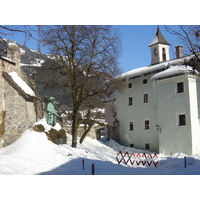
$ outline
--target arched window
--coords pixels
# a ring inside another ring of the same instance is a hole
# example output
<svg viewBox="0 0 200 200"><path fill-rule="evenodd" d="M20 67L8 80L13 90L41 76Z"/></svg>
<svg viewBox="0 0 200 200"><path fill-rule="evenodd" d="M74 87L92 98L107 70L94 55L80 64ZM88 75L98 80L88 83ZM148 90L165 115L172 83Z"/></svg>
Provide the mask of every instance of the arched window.
<svg viewBox="0 0 200 200"><path fill-rule="evenodd" d="M162 57L163 59L161 60L166 61L166 52L165 48L162 48Z"/></svg>
<svg viewBox="0 0 200 200"><path fill-rule="evenodd" d="M158 55L156 54L158 53L156 47L154 50L154 55Z"/></svg>

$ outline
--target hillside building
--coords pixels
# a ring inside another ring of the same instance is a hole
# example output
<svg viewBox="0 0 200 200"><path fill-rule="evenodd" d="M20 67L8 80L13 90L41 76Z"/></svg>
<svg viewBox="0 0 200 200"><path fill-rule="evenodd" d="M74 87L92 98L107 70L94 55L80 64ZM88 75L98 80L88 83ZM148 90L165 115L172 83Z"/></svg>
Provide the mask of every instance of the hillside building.
<svg viewBox="0 0 200 200"><path fill-rule="evenodd" d="M34 91L29 87L25 81L27 78L22 72L21 68L20 53L20 49L17 44L13 43L8 43L8 48L6 51L6 56L0 56L0 148L8 145L15 141L23 132L31 127L36 121L36 115L34 103L36 98Z"/></svg>
<svg viewBox="0 0 200 200"><path fill-rule="evenodd" d="M168 155L172 153L181 152L189 155L199 153L200 149L200 78L199 73L193 70L192 67L184 65L185 61L191 59L193 56L182 57L182 47L180 46L176 47L177 53L177 58L170 61L169 52L169 44L162 34L158 25L156 34L149 46L151 51L151 65L129 71L120 76L126 86L122 92L118 91L116 97L117 119L119 128L117 132L117 140L124 145L156 152Z"/></svg>

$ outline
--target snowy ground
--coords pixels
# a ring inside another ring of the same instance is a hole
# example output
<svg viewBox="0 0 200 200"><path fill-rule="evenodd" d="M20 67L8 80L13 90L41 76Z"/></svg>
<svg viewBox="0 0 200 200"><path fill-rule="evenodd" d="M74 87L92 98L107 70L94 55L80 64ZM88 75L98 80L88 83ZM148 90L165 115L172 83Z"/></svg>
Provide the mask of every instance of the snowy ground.
<svg viewBox="0 0 200 200"><path fill-rule="evenodd" d="M31 175L35 174L50 175L91 175L92 171L92 164L95 164L95 175L200 175L200 155L189 156L179 153L177 153L172 156L164 156L160 154L158 159L159 161L157 167L145 165L146 166L138 165L128 165L122 164L118 165L116 158L117 152L121 151L124 152L137 153L139 152L144 153L144 151L122 146L112 140L107 141L105 137L102 141L93 140L95 139L86 138L83 144L78 144L78 148L71 148L71 137L69 134L67 144L63 145L55 145L47 139L45 133L34 132L30 129L25 132L16 142L0 150L0 175ZM184 156L187 156L187 167L184 166ZM84 170L82 164L84 158ZM43 125L44 121L42 121Z"/></svg>

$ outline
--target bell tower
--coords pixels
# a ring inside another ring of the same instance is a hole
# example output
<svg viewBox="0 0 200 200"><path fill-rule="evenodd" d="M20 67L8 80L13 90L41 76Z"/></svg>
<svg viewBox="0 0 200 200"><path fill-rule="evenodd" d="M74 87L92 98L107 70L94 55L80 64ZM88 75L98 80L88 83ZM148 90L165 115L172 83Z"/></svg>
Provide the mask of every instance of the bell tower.
<svg viewBox="0 0 200 200"><path fill-rule="evenodd" d="M170 45L166 40L162 34L160 30L160 28L158 25L156 34L153 40L149 45L149 46L151 50L151 63L152 65L167 61L170 59L169 56L169 47Z"/></svg>

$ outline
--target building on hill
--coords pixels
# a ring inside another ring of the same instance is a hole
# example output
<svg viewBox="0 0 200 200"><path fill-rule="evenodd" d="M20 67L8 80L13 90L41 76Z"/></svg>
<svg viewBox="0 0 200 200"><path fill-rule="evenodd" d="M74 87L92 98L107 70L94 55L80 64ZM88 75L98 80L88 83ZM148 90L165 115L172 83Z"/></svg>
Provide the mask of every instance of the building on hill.
<svg viewBox="0 0 200 200"><path fill-rule="evenodd" d="M26 82L22 80L27 78L25 77L21 70L20 54L20 50L17 44L13 43L8 43L7 56L0 56L0 142L1 142L0 146L6 146L10 144L18 138L22 133L33 125L36 121L36 115L35 111L34 102L36 98L34 91L28 86Z"/></svg>
<svg viewBox="0 0 200 200"><path fill-rule="evenodd" d="M169 44L162 34L159 27L158 28L155 37L149 46L151 51L151 65L136 69L123 74L119 77L126 83L126 87L122 92L118 91L116 97L117 118L119 129L118 128L117 140L124 145L161 153L168 155L172 153L181 152L190 155L200 152L200 77L198 72L193 70L193 68L184 64L186 60L190 60L193 56L182 57L182 50L181 46L176 47L177 58L172 60L169 57Z"/></svg>

